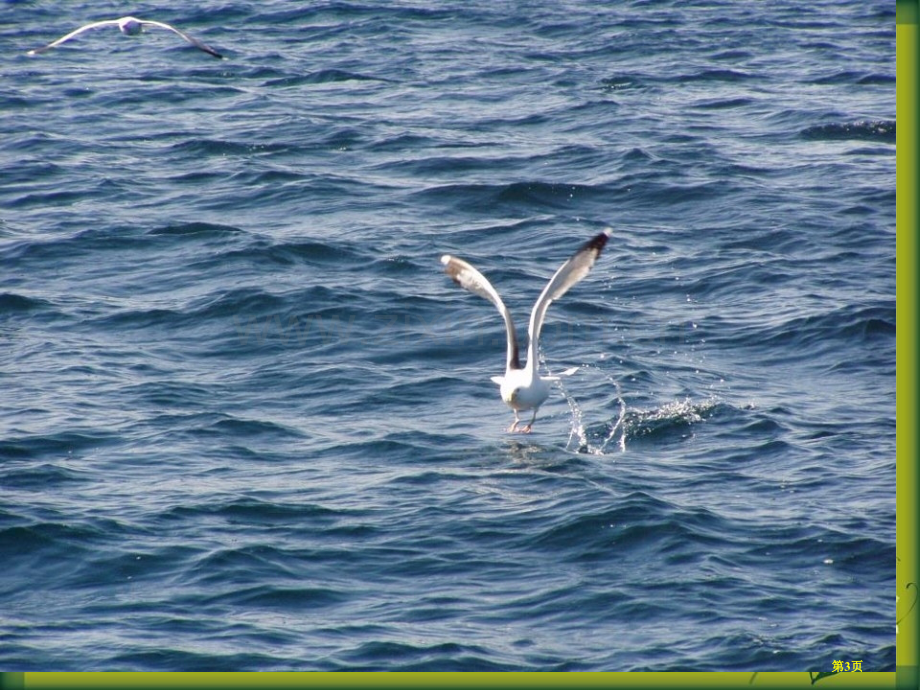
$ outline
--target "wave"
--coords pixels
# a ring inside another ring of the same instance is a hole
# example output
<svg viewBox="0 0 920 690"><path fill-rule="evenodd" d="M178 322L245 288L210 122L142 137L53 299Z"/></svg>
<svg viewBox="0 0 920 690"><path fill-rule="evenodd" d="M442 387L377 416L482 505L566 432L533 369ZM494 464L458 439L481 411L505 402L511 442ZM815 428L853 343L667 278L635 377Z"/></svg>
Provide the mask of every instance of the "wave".
<svg viewBox="0 0 920 690"><path fill-rule="evenodd" d="M851 122L831 123L811 126L801 131L800 136L806 140L821 141L833 141L850 140L873 141L896 144L896 122L889 120L857 120Z"/></svg>

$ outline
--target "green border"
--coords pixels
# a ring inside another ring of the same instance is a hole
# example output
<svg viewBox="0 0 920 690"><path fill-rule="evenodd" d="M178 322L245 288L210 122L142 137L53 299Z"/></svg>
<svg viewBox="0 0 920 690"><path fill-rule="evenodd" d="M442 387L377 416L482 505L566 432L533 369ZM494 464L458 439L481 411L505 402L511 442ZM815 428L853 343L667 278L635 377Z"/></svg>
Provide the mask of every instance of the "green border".
<svg viewBox="0 0 920 690"><path fill-rule="evenodd" d="M919 0L896 0L897 79L897 240L897 389L897 535L897 673L801 673L585 673L581 674L537 673L417 673L370 674L366 673L95 673L0 673L0 690L24 690L88 688L323 688L382 687L405 688L427 687L526 688L672 687L693 688L771 688L808 687L820 682L822 688L918 688L918 616L920 593L917 583L917 420L917 250L917 102L918 24L920 20Z"/></svg>
<svg viewBox="0 0 920 690"><path fill-rule="evenodd" d="M896 7L896 24L918 24L918 5L917 0L897 0Z"/></svg>
<svg viewBox="0 0 920 690"><path fill-rule="evenodd" d="M917 446L916 433L917 411L917 276L917 115L918 17L918 0L898 0L896 7L897 75L897 180L896 184L897 238L897 419L897 562L896 566L897 684L899 688L918 688L917 573Z"/></svg>
<svg viewBox="0 0 920 690"><path fill-rule="evenodd" d="M307 673L177 673L161 672L139 673L94 673L41 673L5 674L9 676L25 676L23 685L0 684L0 689L53 690L129 688L258 688L427 688L431 687L488 689L493 688L672 688L807 688L820 681L820 688L895 688L895 673L843 673L832 675L801 673L759 673L739 672L717 673L550 673L529 672L515 673L333 673L329 672Z"/></svg>

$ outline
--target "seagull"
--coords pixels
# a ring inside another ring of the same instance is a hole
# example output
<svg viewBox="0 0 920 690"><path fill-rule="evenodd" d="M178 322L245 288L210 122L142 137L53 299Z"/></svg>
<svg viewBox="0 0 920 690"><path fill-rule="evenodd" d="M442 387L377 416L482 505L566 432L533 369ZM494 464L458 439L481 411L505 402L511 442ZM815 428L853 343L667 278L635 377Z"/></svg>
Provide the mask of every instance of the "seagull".
<svg viewBox="0 0 920 690"><path fill-rule="evenodd" d="M197 48L217 58L223 58L222 54L195 38L168 24L155 21L139 19L129 16L116 19L99 21L87 24L67 34L46 46L28 51L28 55L35 55L44 52L61 44L89 30L99 27L117 25L123 34L133 36L142 33L145 27L159 27L173 32Z"/></svg>
<svg viewBox="0 0 920 690"><path fill-rule="evenodd" d="M450 255L443 255L441 259L446 274L462 287L492 302L503 317L507 333L507 351L505 376L491 376L491 380L499 385L502 399L514 411L514 421L507 431L527 433L531 431L539 408L549 396L550 388L549 383L559 377L541 377L537 371L539 338L547 310L551 303L565 294L569 289L586 276L601 253L612 231L608 228L583 244L556 272L543 290L532 309L528 330L529 342L526 367L521 366L515 327L510 313L494 288L480 272L468 263ZM519 412L533 409L533 414L529 423L519 429L520 421Z"/></svg>

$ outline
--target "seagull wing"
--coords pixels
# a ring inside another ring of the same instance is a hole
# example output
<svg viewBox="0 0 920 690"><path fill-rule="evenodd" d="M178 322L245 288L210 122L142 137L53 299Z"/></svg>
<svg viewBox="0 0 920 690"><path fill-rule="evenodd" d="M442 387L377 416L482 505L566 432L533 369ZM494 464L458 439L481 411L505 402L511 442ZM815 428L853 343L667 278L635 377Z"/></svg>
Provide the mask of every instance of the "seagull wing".
<svg viewBox="0 0 920 690"><path fill-rule="evenodd" d="M573 286L587 275L597 259L610 236L612 230L606 229L585 243L558 269L540 295L533 308L530 319L528 331L529 338L528 357L528 367L533 366L535 372L539 337L548 307L555 300L561 297Z"/></svg>
<svg viewBox="0 0 920 690"><path fill-rule="evenodd" d="M69 33L49 44L43 47L28 51L28 54L33 55L44 52L61 44L89 30L102 26L119 24L119 20L104 20L85 25Z"/></svg>
<svg viewBox="0 0 920 690"><path fill-rule="evenodd" d="M153 26L163 28L171 31L179 36L197 48L219 59L223 58L223 55L218 52L201 41L178 29L168 24L156 21L146 20L139 20L142 25Z"/></svg>
<svg viewBox="0 0 920 690"><path fill-rule="evenodd" d="M510 313L493 287L481 273L465 261L448 255L441 256L441 261L445 266L445 272L460 286L488 300L494 304L504 319L507 333L507 351L506 370L521 369L519 358L519 351L515 328Z"/></svg>

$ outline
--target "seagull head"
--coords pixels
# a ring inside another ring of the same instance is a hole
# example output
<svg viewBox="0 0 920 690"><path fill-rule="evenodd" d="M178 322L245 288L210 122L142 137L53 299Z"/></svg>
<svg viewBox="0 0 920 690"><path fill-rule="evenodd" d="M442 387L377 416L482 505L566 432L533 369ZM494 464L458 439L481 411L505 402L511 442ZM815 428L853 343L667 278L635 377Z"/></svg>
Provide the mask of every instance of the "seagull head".
<svg viewBox="0 0 920 690"><path fill-rule="evenodd" d="M122 33L126 35L136 35L141 33L143 29L143 25L141 21L133 17L127 16L118 20L118 26Z"/></svg>

